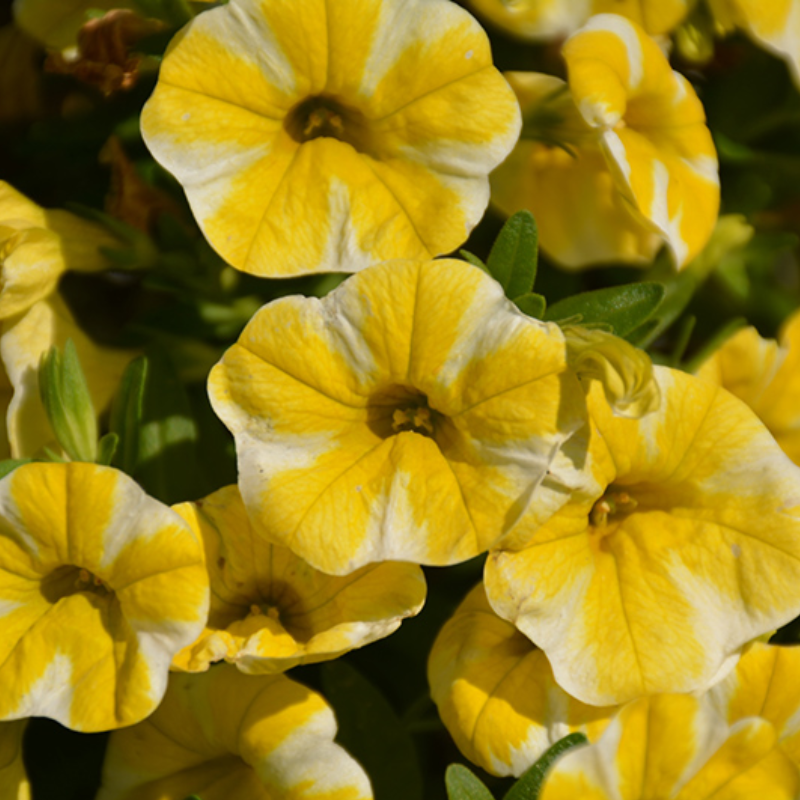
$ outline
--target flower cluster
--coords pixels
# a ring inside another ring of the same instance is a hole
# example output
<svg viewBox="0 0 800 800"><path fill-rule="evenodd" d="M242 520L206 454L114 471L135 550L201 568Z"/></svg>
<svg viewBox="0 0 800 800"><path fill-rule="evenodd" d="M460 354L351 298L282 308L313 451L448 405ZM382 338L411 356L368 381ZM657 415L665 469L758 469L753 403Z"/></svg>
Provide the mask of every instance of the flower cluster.
<svg viewBox="0 0 800 800"><path fill-rule="evenodd" d="M550 70L502 74L493 64L489 37L470 13L450 0L106 0L50 15L46 0L16 0L19 25L51 50L50 65L91 41L92 68L61 69L63 80L83 81L112 109L159 65L149 98L135 107L136 134L119 122L106 150L116 171L105 213L45 210L9 184L0 182L0 799L31 796L21 752L43 716L75 732L110 732L97 800L380 800L390 782L354 734L378 703L361 676L335 677L342 663L369 664L374 644L422 612L428 590L424 569L457 566L478 583L424 643L430 697L460 753L494 777L539 781L533 798L738 800L800 797L800 691L798 653L767 641L800 616L800 316L789 316L777 341L763 339L753 327L711 340L685 360L696 318L681 315L711 273L740 288L758 239L740 218L723 216L720 165L755 158L718 135L719 158L703 101L679 59L668 59L667 36L686 41L702 24L743 28L781 54L796 42L800 5L768 19L745 2L472 2L473 10L525 40L554 41L537 65ZM102 286L126 294L107 342L80 300ZM471 236L490 202L507 219L485 260L469 251L453 254ZM647 279L593 289L575 273L590 264L648 268ZM431 598L456 569L430 570ZM554 289L562 267L585 292ZM381 724L415 727L386 705ZM546 278L536 285L540 243Z"/></svg>

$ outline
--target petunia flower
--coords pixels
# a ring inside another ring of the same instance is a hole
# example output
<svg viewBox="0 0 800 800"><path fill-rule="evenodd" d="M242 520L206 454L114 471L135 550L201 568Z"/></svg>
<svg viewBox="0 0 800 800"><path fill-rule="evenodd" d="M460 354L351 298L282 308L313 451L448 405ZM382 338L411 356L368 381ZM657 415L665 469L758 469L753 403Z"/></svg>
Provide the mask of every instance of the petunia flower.
<svg viewBox="0 0 800 800"><path fill-rule="evenodd" d="M186 524L175 512L147 495L127 476L113 468L76 463L26 463L0 481L0 642L0 720L46 715L77 731L101 731L135 723L153 712L166 688L169 665L176 652L195 639L202 629L208 611L208 580L203 564L202 547Z"/></svg>
<svg viewBox="0 0 800 800"><path fill-rule="evenodd" d="M428 676L433 700L445 725L461 751L468 759L494 775L518 776L538 760L550 746L569 733L581 731L592 741L598 738L617 709L589 706L571 697L556 683L545 654L510 623L497 616L488 604L483 586L479 585L471 591L442 629L433 645L428 664Z"/></svg>
<svg viewBox="0 0 800 800"><path fill-rule="evenodd" d="M625 706L596 743L571 750L559 759L547 776L540 796L541 800L691 800L751 800L755 797L771 800L793 800L800 789L800 771L777 745L775 731L770 723L757 717L746 719L730 727L707 701L687 695L672 694L642 698Z"/></svg>
<svg viewBox="0 0 800 800"><path fill-rule="evenodd" d="M800 87L800 2L796 0L783 0L766 3L755 0L708 0L709 6L719 29L726 32L738 27L746 32L755 42L785 61L796 84Z"/></svg>
<svg viewBox="0 0 800 800"><path fill-rule="evenodd" d="M679 24L693 4L692 0L469 0L469 4L481 16L508 33L523 40L546 41L564 37L576 31L594 14L610 12L624 16L634 21L649 34L655 36L666 34Z"/></svg>
<svg viewBox="0 0 800 800"><path fill-rule="evenodd" d="M27 724L27 720L18 720L0 723L0 800L31 800L31 789L23 760L22 741Z"/></svg>
<svg viewBox="0 0 800 800"><path fill-rule="evenodd" d="M478 555L501 538L525 511L544 519L567 500L571 475L554 466L560 447L585 420L583 394L576 376L567 368L565 340L559 326L528 318L504 297L501 286L477 268L457 260L387 262L353 276L324 299L287 297L264 306L209 375L211 405L236 438L241 493L257 534L287 547L321 571L342 576L370 562L400 560L437 565L456 563Z"/></svg>
<svg viewBox="0 0 800 800"><path fill-rule="evenodd" d="M80 329L58 293L36 303L23 313L0 321L0 429L5 428L5 432L0 434L0 457L31 457L40 453L45 446L58 449L41 400L38 371L41 358L55 344L61 351L69 338L74 343L85 375L94 407L98 414L106 409L118 388L122 374L133 355L131 351L117 350L95 344Z"/></svg>
<svg viewBox="0 0 800 800"><path fill-rule="evenodd" d="M800 611L800 470L785 456L761 422L741 401L714 385L675 370L654 367L662 398L658 410L634 421L613 415L599 385L592 387L588 403L592 424L585 467L597 482L591 491L573 493L573 498L531 537L527 547L490 553L485 575L487 594L495 611L513 623L546 653L558 684L581 701L596 705L620 703L651 693L705 690L734 666L744 646L756 637L792 620Z"/></svg>
<svg viewBox="0 0 800 800"><path fill-rule="evenodd" d="M800 766L800 684L797 679L800 672L800 648L793 646L778 646L756 641L746 650L735 669L709 691L709 699L731 724L748 717L759 716L770 722L775 728L780 746L796 765Z"/></svg>
<svg viewBox="0 0 800 800"><path fill-rule="evenodd" d="M355 272L377 261L399 257L424 258L448 252L462 243L483 214L488 201L488 173L508 155L519 133L519 109L511 91L492 63L488 37L468 12L448 0L308 0L301 8L292 0L236 0L201 14L176 36L164 59L159 82L142 115L142 133L153 155L181 181L201 229L223 258L245 272L274 277L321 271Z"/></svg>
<svg viewBox="0 0 800 800"><path fill-rule="evenodd" d="M200 675L172 675L166 696L155 713L139 725L112 733L106 757L98 800L181 800L195 794L206 800L271 800L276 797L297 800L366 800L372 797L369 780L361 767L333 740L338 728L332 711L321 696L282 675L247 676L227 664Z"/></svg>
<svg viewBox="0 0 800 800"><path fill-rule="evenodd" d="M207 626L196 642L180 651L173 662L173 667L192 672L207 670L210 664L223 658L250 675L281 672L299 664L328 660L393 633L405 618L417 614L424 603L426 589L424 575L417 565L401 563L370 564L346 577L330 576L315 570L286 548L270 544L252 531L238 488L230 485L200 501L174 506L204 544L211 589L211 602Z"/></svg>
<svg viewBox="0 0 800 800"><path fill-rule="evenodd" d="M745 402L765 424L785 452L795 463L800 464L800 312L795 312L785 322L780 332L778 341L762 338L753 326L740 330L722 344L698 369L699 376L722 386Z"/></svg>
<svg viewBox="0 0 800 800"><path fill-rule="evenodd" d="M717 158L702 105L689 82L672 68L657 44L636 23L614 14L596 15L562 47L568 71L568 88L555 79L514 74L511 79L523 105L525 124L518 148L493 177L493 199L508 214L524 206L534 209L541 217L542 243L555 259L573 268L608 260L645 261L654 255L654 234L668 246L679 269L700 252L712 234L718 216L719 188ZM547 209L537 193L546 195L554 207Z"/></svg>

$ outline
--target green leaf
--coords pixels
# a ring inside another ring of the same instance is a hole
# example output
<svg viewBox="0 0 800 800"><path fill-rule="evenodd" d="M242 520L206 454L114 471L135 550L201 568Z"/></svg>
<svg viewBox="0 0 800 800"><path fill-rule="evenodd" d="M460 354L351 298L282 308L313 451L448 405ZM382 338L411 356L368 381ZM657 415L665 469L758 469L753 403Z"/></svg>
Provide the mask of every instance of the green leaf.
<svg viewBox="0 0 800 800"><path fill-rule="evenodd" d="M447 792L449 800L494 800L493 795L481 780L470 770L466 766L459 764L452 764L446 769L445 778Z"/></svg>
<svg viewBox="0 0 800 800"><path fill-rule="evenodd" d="M459 252L462 258L471 264L479 268L488 274L490 274L486 264L477 256L468 251L462 249Z"/></svg>
<svg viewBox="0 0 800 800"><path fill-rule="evenodd" d="M129 475L133 474L137 465L139 428L141 424L144 393L148 370L148 359L141 355L130 363L123 374L120 387L111 407L110 428L118 437L119 442L115 460L117 466Z"/></svg>
<svg viewBox="0 0 800 800"><path fill-rule="evenodd" d="M0 461L0 478L4 477L14 471L18 467L27 463L31 463L32 459L27 458L23 459L8 459Z"/></svg>
<svg viewBox="0 0 800 800"><path fill-rule="evenodd" d="M96 415L86 379L73 341L69 338L64 347L63 358L55 346L42 356L39 372L39 385L42 402L56 439L72 461L95 462L98 435Z"/></svg>
<svg viewBox="0 0 800 800"><path fill-rule="evenodd" d="M389 703L373 685L350 665L340 659L322 665L321 670L323 693L334 709L340 726L337 741L361 763L371 778L376 800L420 800L423 796L422 778L413 741Z"/></svg>
<svg viewBox="0 0 800 800"><path fill-rule="evenodd" d="M103 465L110 465L113 459L118 447L120 439L116 433L110 432L102 437L98 444L98 453L96 463Z"/></svg>
<svg viewBox="0 0 800 800"><path fill-rule="evenodd" d="M723 325L693 356L684 366L685 370L692 373L696 371L719 347L739 330L747 326L748 322L746 318L742 317L737 317Z"/></svg>
<svg viewBox="0 0 800 800"><path fill-rule="evenodd" d="M528 293L515 298L513 301L522 312L531 317L538 319L542 319L546 308L546 300L543 295L535 293Z"/></svg>
<svg viewBox="0 0 800 800"><path fill-rule="evenodd" d="M497 238L487 260L487 267L490 274L502 285L507 297L512 300L523 295L530 293L535 281L538 259L538 230L533 216L527 209L516 213L506 221Z"/></svg>
<svg viewBox="0 0 800 800"><path fill-rule="evenodd" d="M550 306L545 313L544 319L550 321L574 320L578 324L586 326L597 325L607 326L612 332L621 337L625 337L645 323L659 307L665 294L664 284L652 282L639 283L606 288L579 294L564 299Z"/></svg>
<svg viewBox="0 0 800 800"><path fill-rule="evenodd" d="M587 743L589 739L582 733L574 733L566 736L551 746L519 779L504 796L503 800L537 800L547 773L554 762L567 751Z"/></svg>

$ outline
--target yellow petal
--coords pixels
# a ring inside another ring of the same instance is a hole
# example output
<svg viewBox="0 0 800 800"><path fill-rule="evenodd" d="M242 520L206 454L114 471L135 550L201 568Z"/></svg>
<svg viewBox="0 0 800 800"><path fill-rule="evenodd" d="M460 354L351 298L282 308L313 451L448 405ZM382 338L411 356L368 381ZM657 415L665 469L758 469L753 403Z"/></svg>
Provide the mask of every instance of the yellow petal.
<svg viewBox="0 0 800 800"><path fill-rule="evenodd" d="M181 181L197 219L213 246L235 267L259 275L282 276L321 271L359 271L375 261L401 257L426 257L448 252L464 241L485 210L488 199L488 173L507 156L519 132L519 108L507 84L492 65L488 39L476 21L459 6L443 0L367 0L360 3L314 0L299 12L294 2L235 1L197 16L174 40L164 60L159 82L142 115L143 136L152 152Z"/></svg>
<svg viewBox="0 0 800 800"><path fill-rule="evenodd" d="M147 797L180 800L195 793L207 800L291 798L295 800L365 800L372 797L368 778L360 766L333 740L337 730L334 715L321 696L283 676L248 676L225 664L201 675L172 675L166 697L154 714L138 726L115 732L109 743L98 800L132 800Z"/></svg>
<svg viewBox="0 0 800 800"><path fill-rule="evenodd" d="M593 426L586 467L597 481L594 490L578 494L542 528L535 529L525 550L495 552L486 564L487 596L497 612L513 622L545 651L561 686L588 704L610 704L657 692L705 690L735 664L741 650L750 640L793 619L800 611L795 585L800 576L800 474L745 405L721 389L677 371L654 367L661 394L660 409L635 421L614 416L597 385L588 397Z"/></svg>
<svg viewBox="0 0 800 800"><path fill-rule="evenodd" d="M465 599L437 637L430 654L428 672L431 693L444 723L461 751L468 759L495 775L519 775L532 765L553 744L568 733L582 731L593 741L599 736L615 709L587 706L571 697L557 685L545 655L511 625L494 614L486 599L483 585L478 585Z"/></svg>
<svg viewBox="0 0 800 800"><path fill-rule="evenodd" d="M425 599L425 581L421 569L415 565L389 562L366 566L345 577L330 576L315 570L286 548L266 542L252 530L237 487L229 485L197 503L183 503L175 507L204 543L212 593L208 624L198 640L176 656L173 667L189 671L205 671L212 662L226 659L248 674L265 674L283 671L299 664L328 660L393 633L404 619L419 612Z"/></svg>
<svg viewBox="0 0 800 800"><path fill-rule="evenodd" d="M429 262L391 262L373 267L351 278L323 300L290 297L273 302L258 312L209 377L211 404L236 438L242 496L258 535L288 547L319 570L344 575L372 561L395 560L444 565L476 556L506 533L525 510L543 519L567 500L560 488L561 471L553 468L559 448L583 422L583 400L576 378L567 367L564 340L559 327L522 316L487 275L464 262L444 260ZM539 488L549 468L548 485Z"/></svg>
<svg viewBox="0 0 800 800"><path fill-rule="evenodd" d="M208 582L202 562L202 548L186 524L173 511L145 494L131 479L115 469L82 463L50 464L24 464L0 482L0 627L3 633L0 648L0 681L5 688L0 701L0 719L14 719L29 716L48 716L77 731L107 730L137 722L152 712L164 693L170 661L177 651L196 638L205 621L208 607Z"/></svg>

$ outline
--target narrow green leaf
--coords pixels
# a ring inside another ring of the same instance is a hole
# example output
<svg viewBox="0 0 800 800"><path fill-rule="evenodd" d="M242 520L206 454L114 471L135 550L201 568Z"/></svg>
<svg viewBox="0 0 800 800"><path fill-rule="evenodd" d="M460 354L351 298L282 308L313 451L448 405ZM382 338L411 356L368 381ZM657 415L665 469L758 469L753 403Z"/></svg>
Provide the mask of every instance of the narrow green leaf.
<svg viewBox="0 0 800 800"><path fill-rule="evenodd" d="M665 287L660 283L646 282L606 288L574 295L549 306L544 316L545 320L557 322L572 319L585 326L594 325L605 325L616 335L624 337L645 323L659 307L665 294Z"/></svg>
<svg viewBox="0 0 800 800"><path fill-rule="evenodd" d="M721 327L693 356L682 368L691 373L695 372L725 341L749 323L745 317L739 317L731 320Z"/></svg>
<svg viewBox="0 0 800 800"><path fill-rule="evenodd" d="M678 332L678 336L668 361L667 365L673 368L678 368L684 356L697 320L695 316L687 316L682 322Z"/></svg>
<svg viewBox="0 0 800 800"><path fill-rule="evenodd" d="M522 312L531 317L538 319L542 319L546 308L546 300L543 295L535 293L528 293L515 298L513 301Z"/></svg>
<svg viewBox="0 0 800 800"><path fill-rule="evenodd" d="M466 766L459 764L451 764L447 769L445 775L446 786L449 800L494 800L493 795L483 782L470 770Z"/></svg>
<svg viewBox="0 0 800 800"><path fill-rule="evenodd" d="M321 670L323 692L335 711L339 726L337 741L361 763L371 778L376 800L420 800L423 796L423 783L413 740L404 728L393 708L376 688L350 665L340 659L322 665Z"/></svg>
<svg viewBox="0 0 800 800"><path fill-rule="evenodd" d="M516 213L506 221L497 238L487 260L488 271L503 287L507 297L513 299L531 292L536 276L538 260L538 230L533 216L527 209Z"/></svg>
<svg viewBox="0 0 800 800"><path fill-rule="evenodd" d="M0 461L0 478L4 477L12 472L18 467L27 463L31 463L32 459L27 458L23 459L8 459Z"/></svg>
<svg viewBox="0 0 800 800"><path fill-rule="evenodd" d="M488 274L490 274L489 270L484 262L477 256L468 251L462 249L459 252L462 258L471 264L478 267Z"/></svg>
<svg viewBox="0 0 800 800"><path fill-rule="evenodd" d="M537 800L547 773L554 762L562 755L573 748L586 744L589 739L582 733L572 733L561 739L550 747L519 779L504 796L503 800Z"/></svg>
<svg viewBox="0 0 800 800"><path fill-rule="evenodd" d="M107 466L111 464L118 447L120 439L116 433L110 432L103 436L98 443L98 451L96 463Z"/></svg>
<svg viewBox="0 0 800 800"><path fill-rule="evenodd" d="M110 429L120 438L115 459L116 465L129 475L134 474L138 461L138 444L139 428L141 424L144 392L148 371L148 359L142 355L130 363L123 374L119 389L112 405L110 421Z"/></svg>

